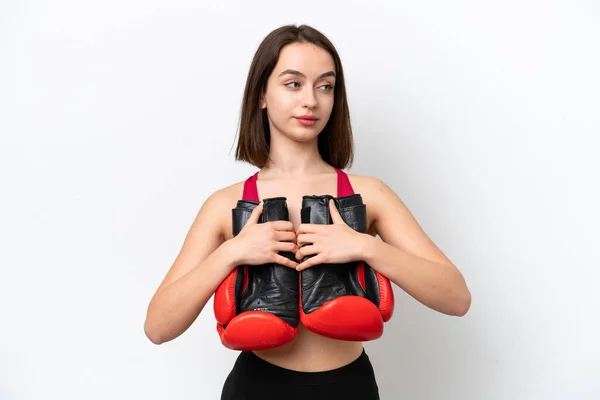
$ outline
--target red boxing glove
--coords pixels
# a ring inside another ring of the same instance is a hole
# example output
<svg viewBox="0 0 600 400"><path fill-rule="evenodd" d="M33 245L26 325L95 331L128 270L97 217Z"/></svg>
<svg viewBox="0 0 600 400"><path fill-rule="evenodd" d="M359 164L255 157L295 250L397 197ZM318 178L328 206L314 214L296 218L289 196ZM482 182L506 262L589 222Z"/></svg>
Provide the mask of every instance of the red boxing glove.
<svg viewBox="0 0 600 400"><path fill-rule="evenodd" d="M244 265L236 267L220 285L214 296L214 311L217 322L217 328L222 344L229 349L242 351L261 350L280 346L292 341L297 332L299 321L298 271L273 263L258 266L250 266ZM263 210L259 223L280 220L288 220L288 211L285 197L263 199ZM232 210L233 222L233 233L235 237L247 222L252 211L259 203L255 201L239 200L236 208ZM295 261L294 253L280 252L286 257Z"/></svg>
<svg viewBox="0 0 600 400"><path fill-rule="evenodd" d="M382 336L384 323L392 317L394 306L394 294L389 279L375 271L363 261L357 261L344 264L323 264L314 266L301 272L300 318L303 324L310 330L318 334L339 340L356 341L367 341L376 339ZM342 218L350 227L359 232L366 233L367 228L366 208L359 193L335 198L329 195L303 197L301 215L302 223L319 224L332 224L329 206L329 200L333 198Z"/></svg>

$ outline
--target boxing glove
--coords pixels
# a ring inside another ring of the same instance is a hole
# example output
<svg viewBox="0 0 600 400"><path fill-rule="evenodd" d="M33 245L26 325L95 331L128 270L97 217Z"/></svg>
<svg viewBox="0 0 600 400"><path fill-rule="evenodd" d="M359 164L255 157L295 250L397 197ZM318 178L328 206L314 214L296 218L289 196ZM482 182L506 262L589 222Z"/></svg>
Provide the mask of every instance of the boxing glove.
<svg viewBox="0 0 600 400"><path fill-rule="evenodd" d="M247 351L274 348L290 342L296 335L299 322L299 291L298 272L293 269L273 263L255 266L243 265L237 266L220 285L214 295L214 311L217 322L217 328L222 344L229 349ZM282 220L288 220L288 211L285 197L263 199L263 210L258 223ZM233 235L237 236L247 222L254 208L259 204L255 201L239 200L236 207L232 211L232 225ZM295 254L287 252L279 253L295 262Z"/></svg>
<svg viewBox="0 0 600 400"><path fill-rule="evenodd" d="M367 341L379 338L383 333L383 324L389 320L393 314L394 302L393 291L389 279L378 273L363 261L356 261L343 264L320 264L302 271L300 275L300 321L310 330L321 335L335 339L351 341ZM317 196L303 196L301 215L302 223L319 224L332 224L329 205L329 199L333 200L344 222L357 232L367 233L366 207L359 193L335 198L329 195Z"/></svg>

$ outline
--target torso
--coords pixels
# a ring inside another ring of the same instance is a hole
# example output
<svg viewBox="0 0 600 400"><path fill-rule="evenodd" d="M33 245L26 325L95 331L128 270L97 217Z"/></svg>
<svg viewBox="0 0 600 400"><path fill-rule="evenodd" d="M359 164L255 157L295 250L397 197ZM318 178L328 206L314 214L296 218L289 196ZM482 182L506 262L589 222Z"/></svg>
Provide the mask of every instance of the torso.
<svg viewBox="0 0 600 400"><path fill-rule="evenodd" d="M299 371L322 371L334 369L347 364L359 357L363 349L363 344L359 342L347 342L332 339L313 333L300 324L298 332L294 340L286 345L274 349L255 351L256 355L269 362L284 368ZM258 175L257 187L260 200L271 197L286 197L291 222L297 229L301 222L300 213L303 195L317 195L326 194L337 195L337 172L333 172L312 176L310 180L304 181L264 180ZM373 219L369 212L369 193L367 181L369 178L348 174L350 181L356 193L360 193L367 207L367 213L369 232L373 233ZM244 182L243 181L226 188L227 195L233 208L242 195ZM224 220L224 236L227 240L232 238L230 212Z"/></svg>

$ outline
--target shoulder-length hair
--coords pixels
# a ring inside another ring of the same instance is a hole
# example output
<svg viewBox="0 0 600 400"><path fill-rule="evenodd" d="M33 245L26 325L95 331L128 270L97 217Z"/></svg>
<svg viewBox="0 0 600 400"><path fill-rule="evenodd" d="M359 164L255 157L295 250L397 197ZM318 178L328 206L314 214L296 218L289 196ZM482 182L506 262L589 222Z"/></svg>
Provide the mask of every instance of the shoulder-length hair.
<svg viewBox="0 0 600 400"><path fill-rule="evenodd" d="M248 74L242 102L239 129L239 138L236 151L236 160L247 162L259 168L263 168L268 160L270 145L270 131L266 109L260 109L260 101L266 92L267 82L277 63L281 51L284 46L294 43L309 43L320 47L330 53L335 63L336 81L334 92L334 103L332 112L326 125L320 133L318 139L318 146L320 154L324 161L337 168L342 169L349 167L353 161L353 140L342 65L340 58L333 44L319 31L307 25L285 25L269 33L260 44L253 58Z"/></svg>

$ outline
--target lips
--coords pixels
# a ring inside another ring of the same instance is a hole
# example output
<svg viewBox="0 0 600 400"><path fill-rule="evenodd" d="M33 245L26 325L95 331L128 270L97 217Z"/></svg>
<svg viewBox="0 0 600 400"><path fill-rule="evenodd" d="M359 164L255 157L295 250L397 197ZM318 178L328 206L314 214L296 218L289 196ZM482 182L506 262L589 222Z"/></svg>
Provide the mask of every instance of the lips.
<svg viewBox="0 0 600 400"><path fill-rule="evenodd" d="M302 116L296 117L297 119L308 120L315 121L318 119L315 116L311 115L304 115Z"/></svg>
<svg viewBox="0 0 600 400"><path fill-rule="evenodd" d="M313 126L316 124L316 120L310 119L296 118L297 122L301 125L306 126Z"/></svg>

